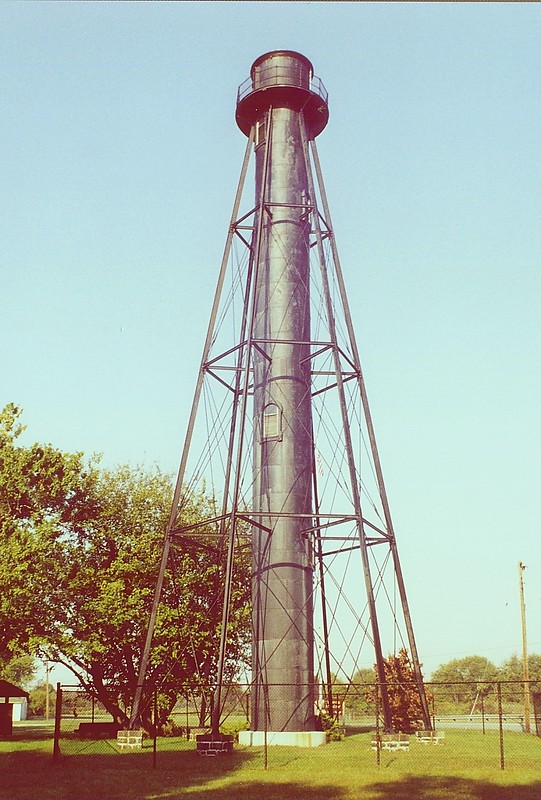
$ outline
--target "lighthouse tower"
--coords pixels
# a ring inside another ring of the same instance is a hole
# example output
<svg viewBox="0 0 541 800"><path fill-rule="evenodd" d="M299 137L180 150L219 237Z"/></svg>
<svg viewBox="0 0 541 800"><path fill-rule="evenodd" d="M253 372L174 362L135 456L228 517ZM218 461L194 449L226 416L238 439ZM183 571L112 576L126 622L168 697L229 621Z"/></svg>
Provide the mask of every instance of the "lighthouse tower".
<svg viewBox="0 0 541 800"><path fill-rule="evenodd" d="M255 196L257 204L253 323L252 327L253 363L254 490L253 509L261 524L253 531L253 647L252 656L254 679L251 728L255 731L305 731L314 729L313 553L306 522L314 515L313 498L314 449L311 404L310 233L311 216L309 183L304 145L325 127L328 117L327 103L320 86L312 87L313 65L302 55L288 51L276 51L259 57L252 67L250 81L239 95L236 114L237 123L247 136L255 128Z"/></svg>
<svg viewBox="0 0 541 800"><path fill-rule="evenodd" d="M229 627L234 609L232 590L236 559L241 548L250 548L252 641L250 681L250 729L241 734L243 743L319 744L325 739L314 719L323 694L326 709L333 713L333 674L345 684L356 669L376 663L383 728L392 731L392 717L383 659L398 647L407 649L418 690L424 725L429 730L431 723L389 505L346 292L315 142L329 119L327 92L306 57L292 50L276 50L258 57L237 94L236 121L247 142L194 395L141 668L132 720L136 718L170 546L200 532L203 525L182 522L183 497L197 486L210 487L219 507L204 523L206 531L213 530L227 552L223 583L222 611L214 703L213 731L218 734L224 698ZM254 188L247 203L247 176L251 172ZM370 654L360 663L361 645L369 644ZM381 603L394 598L394 608L380 609Z"/></svg>

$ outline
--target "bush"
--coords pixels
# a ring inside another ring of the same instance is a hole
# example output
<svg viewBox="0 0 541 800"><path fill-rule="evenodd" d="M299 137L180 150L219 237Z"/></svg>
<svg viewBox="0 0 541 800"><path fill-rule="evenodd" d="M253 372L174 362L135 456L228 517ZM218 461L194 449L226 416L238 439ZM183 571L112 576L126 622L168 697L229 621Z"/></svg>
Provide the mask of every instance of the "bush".
<svg viewBox="0 0 541 800"><path fill-rule="evenodd" d="M165 722L158 726L158 735L166 737L178 737L185 734L185 727L179 725L170 717L168 717Z"/></svg>
<svg viewBox="0 0 541 800"><path fill-rule="evenodd" d="M248 729L248 722L245 720L238 720L224 723L220 727L220 733L227 735L233 735L235 742L238 742L239 734L240 731Z"/></svg>
<svg viewBox="0 0 541 800"><path fill-rule="evenodd" d="M345 736L345 732L344 728L339 721L322 711L318 717L319 729L325 731L327 742L334 741L341 741Z"/></svg>

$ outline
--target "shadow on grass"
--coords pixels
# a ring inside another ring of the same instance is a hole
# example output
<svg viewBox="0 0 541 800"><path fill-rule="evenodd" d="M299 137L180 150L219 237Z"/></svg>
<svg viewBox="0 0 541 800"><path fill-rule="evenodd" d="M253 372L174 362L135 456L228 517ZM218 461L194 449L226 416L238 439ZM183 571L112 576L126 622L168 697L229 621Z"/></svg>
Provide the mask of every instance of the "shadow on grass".
<svg viewBox="0 0 541 800"><path fill-rule="evenodd" d="M366 787L362 796L370 800L529 800L539 800L541 796L541 781L528 784L498 784L486 781L456 777L430 776L408 776L399 780L372 784Z"/></svg>
<svg viewBox="0 0 541 800"><path fill-rule="evenodd" d="M184 797L189 797L189 800L239 800L243 798L247 800L345 800L350 798L341 788L331 785L320 785L316 786L298 782L273 782L252 781L248 782L234 782L222 787L206 787L199 790L191 790L185 795L183 791L164 792L154 795L146 800L180 800Z"/></svg>
<svg viewBox="0 0 541 800"><path fill-rule="evenodd" d="M182 748L171 741L168 749L157 752L157 769L152 768L152 747L147 744L141 752L117 753L112 742L100 741L85 746L102 749L69 755L66 751L58 763L53 763L50 742L39 750L17 749L0 756L1 796L14 800L27 800L32 797L42 800L128 800L238 800L242 797L248 800L541 800L541 777L533 783L512 783L517 778L506 772L494 772L492 778L461 777L443 774L436 775L411 774L415 764L410 764L405 775L377 770L353 753L332 776L318 763L317 754L278 749L269 753L269 770L264 770L264 754L260 749L236 750L231 755L213 758L202 758L192 749ZM63 740L62 747L78 743ZM340 785L331 784L334 776ZM337 752L329 750L329 757Z"/></svg>
<svg viewBox="0 0 541 800"><path fill-rule="evenodd" d="M365 733L375 733L374 725L345 725L345 736L347 737Z"/></svg>
<svg viewBox="0 0 541 800"><path fill-rule="evenodd" d="M94 800L101 797L111 800L180 800L236 800L241 797L251 800L347 800L347 791L333 785L316 785L298 780L286 781L271 768L265 773L262 753L257 751L237 752L227 756L212 758L201 758L194 750L174 751L158 754L157 769L152 769L152 752L116 753L111 748L108 752L62 756L56 763L48 753L20 750L0 756L0 771L3 775L2 786L10 800L25 800L29 797L38 797L42 800Z"/></svg>
<svg viewBox="0 0 541 800"><path fill-rule="evenodd" d="M27 722L22 723L14 723L12 735L3 739L3 741L16 743L26 741L51 740L53 736L54 727L52 722L37 722L34 724Z"/></svg>

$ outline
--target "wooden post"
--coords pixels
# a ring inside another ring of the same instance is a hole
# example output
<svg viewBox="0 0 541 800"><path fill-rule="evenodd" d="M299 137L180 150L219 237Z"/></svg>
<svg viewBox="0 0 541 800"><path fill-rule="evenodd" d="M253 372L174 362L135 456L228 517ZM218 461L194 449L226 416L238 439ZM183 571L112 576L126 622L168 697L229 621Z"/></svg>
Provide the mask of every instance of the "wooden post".
<svg viewBox="0 0 541 800"><path fill-rule="evenodd" d="M153 722L154 722L153 729L153 769L157 769L157 747L158 725L158 691L156 688L154 691Z"/></svg>
<svg viewBox="0 0 541 800"><path fill-rule="evenodd" d="M380 712L379 693L379 684L376 684L376 696L375 700L376 712L376 743L377 763L378 768L381 762L381 746L380 725L379 716Z"/></svg>
<svg viewBox="0 0 541 800"><path fill-rule="evenodd" d="M526 567L521 561L518 565L519 573L519 585L522 629L522 656L524 684L524 729L525 733L530 733L530 697L529 670L527 640L526 619L524 593L523 572Z"/></svg>
<svg viewBox="0 0 541 800"><path fill-rule="evenodd" d="M501 682L498 682L497 687L498 706L499 728L500 750L500 764L501 770L505 770L504 744L503 723Z"/></svg>
<svg viewBox="0 0 541 800"><path fill-rule="evenodd" d="M57 762L61 755L59 740L60 740L61 719L62 709L62 693L61 684L57 682L56 694L55 715L54 737L53 758L53 762Z"/></svg>

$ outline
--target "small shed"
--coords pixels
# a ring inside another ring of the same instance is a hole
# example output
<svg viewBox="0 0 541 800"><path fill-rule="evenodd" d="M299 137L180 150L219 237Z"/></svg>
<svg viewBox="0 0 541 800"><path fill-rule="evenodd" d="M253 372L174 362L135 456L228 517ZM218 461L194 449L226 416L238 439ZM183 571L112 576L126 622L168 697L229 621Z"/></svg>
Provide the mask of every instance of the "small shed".
<svg viewBox="0 0 541 800"><path fill-rule="evenodd" d="M28 693L22 689L12 684L5 680L0 679L0 737L11 736L13 731L13 706L12 699L21 698L28 700Z"/></svg>

